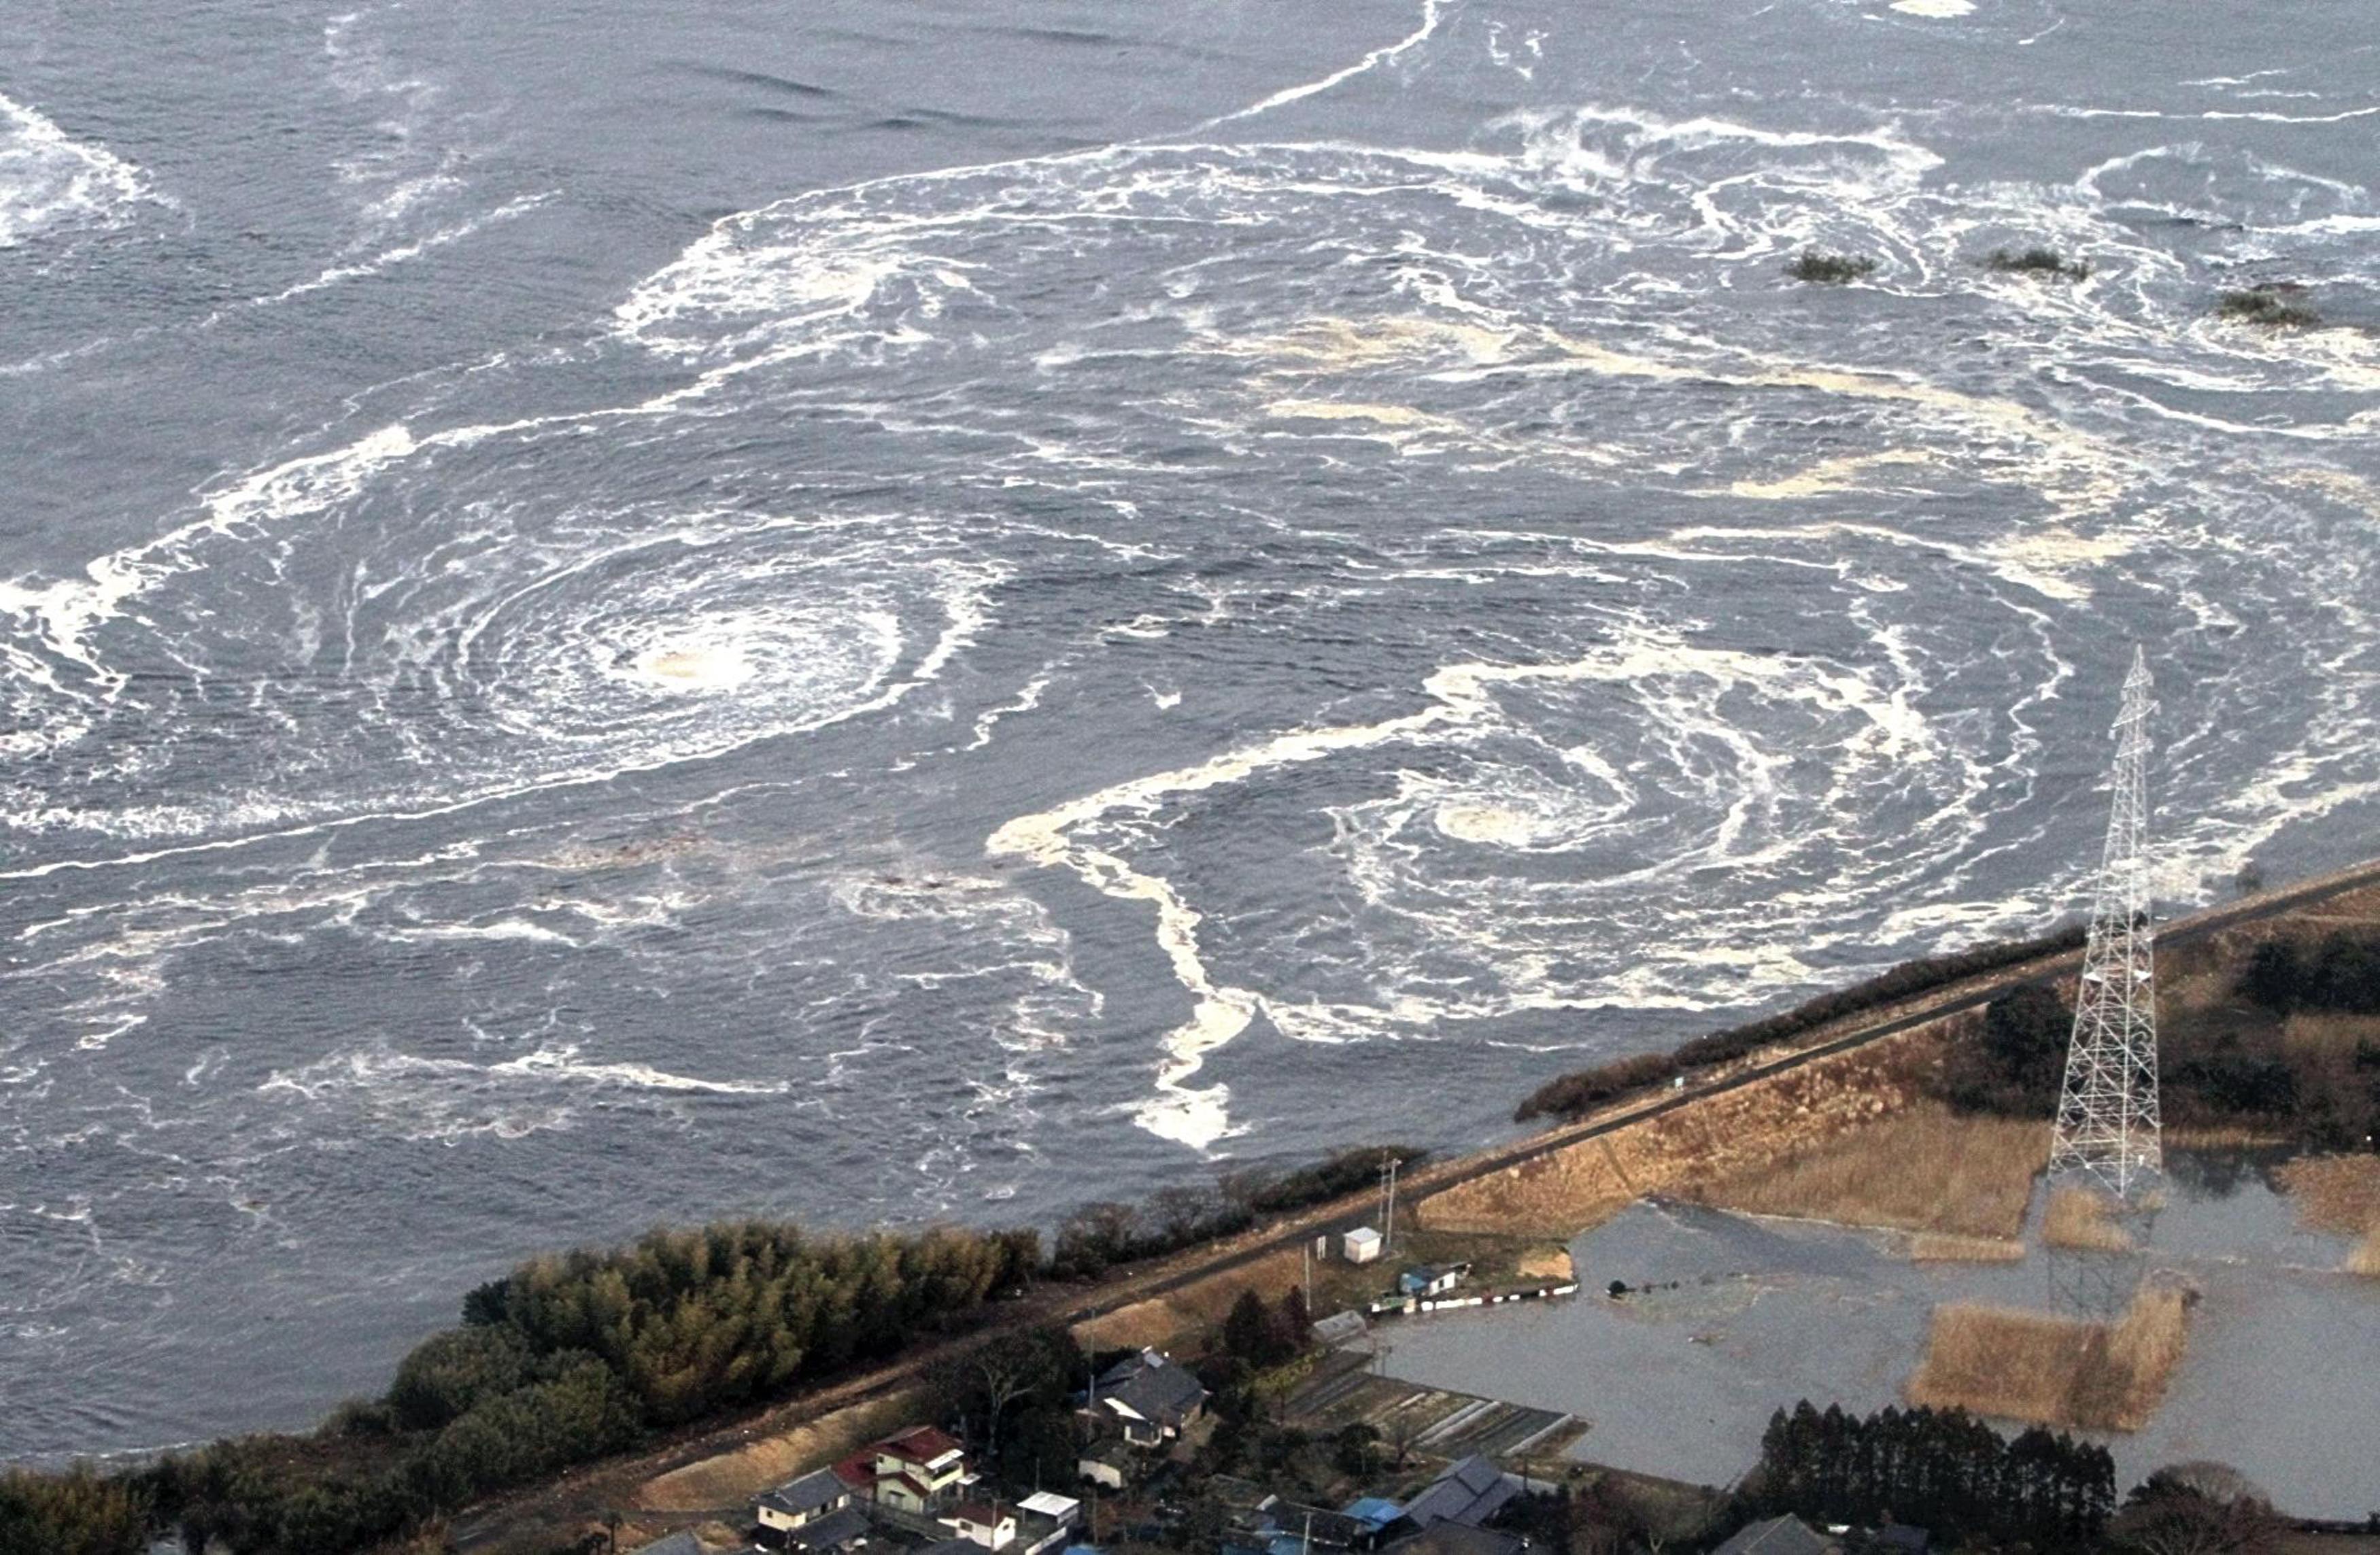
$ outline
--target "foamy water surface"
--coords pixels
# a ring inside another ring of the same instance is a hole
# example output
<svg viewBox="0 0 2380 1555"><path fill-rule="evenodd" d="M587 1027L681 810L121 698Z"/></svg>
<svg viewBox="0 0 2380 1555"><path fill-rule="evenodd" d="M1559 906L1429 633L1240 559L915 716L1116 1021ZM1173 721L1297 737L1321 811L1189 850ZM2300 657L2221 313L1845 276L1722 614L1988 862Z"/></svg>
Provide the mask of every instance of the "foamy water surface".
<svg viewBox="0 0 2380 1555"><path fill-rule="evenodd" d="M837 1222L1036 1220L1234 1164L1389 1136L1454 1148L1497 1136L1515 1096L1563 1064L1660 1045L1909 955L2046 927L2072 909L2104 817L2095 784L2119 670L2143 641L2160 679L2159 832L2176 905L2371 851L2380 407L2372 23L2354 6L2118 14L2028 0L1787 0L1597 18L1531 1L718 11L417 0L277 13L269 39L49 17L0 65L0 1455L119 1449L312 1418L451 1315L460 1292L533 1249L743 1210ZM2274 334L2212 316L2220 290L2283 282L2340 327ZM2091 263L2077 283L1991 272L1983 256L2046 242ZM1796 286L1783 266L1812 246L1878 260L1855 285Z"/></svg>

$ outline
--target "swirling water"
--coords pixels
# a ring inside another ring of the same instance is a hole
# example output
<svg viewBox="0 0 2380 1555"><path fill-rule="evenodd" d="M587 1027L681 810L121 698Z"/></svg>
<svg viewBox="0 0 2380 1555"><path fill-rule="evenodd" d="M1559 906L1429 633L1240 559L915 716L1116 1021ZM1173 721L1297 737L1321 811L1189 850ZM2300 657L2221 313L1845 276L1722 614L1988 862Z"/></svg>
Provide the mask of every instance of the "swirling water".
<svg viewBox="0 0 2380 1555"><path fill-rule="evenodd" d="M1034 1219L1237 1161L1391 1136L1452 1148L1492 1137L1518 1091L1566 1061L1655 1045L1908 954L2043 926L2069 910L2095 847L2112 681L2139 640L2161 676L2159 815L2171 898L2205 899L2250 857L2280 875L2367 852L2375 808L2374 577L2380 29L2359 6L2131 7L2032 0L1755 0L1590 15L1539 0L750 7L388 0L199 10L144 2L103 20L52 7L0 43L0 1454L118 1449L312 1417L451 1314L458 1291L532 1249L744 1209L832 1221ZM2291 282L2338 328L2275 334L2209 316L2218 290ZM1980 255L2045 240L2092 261L2077 285L1989 273ZM1863 285L1796 286L1782 264L1811 244L1878 258Z"/></svg>

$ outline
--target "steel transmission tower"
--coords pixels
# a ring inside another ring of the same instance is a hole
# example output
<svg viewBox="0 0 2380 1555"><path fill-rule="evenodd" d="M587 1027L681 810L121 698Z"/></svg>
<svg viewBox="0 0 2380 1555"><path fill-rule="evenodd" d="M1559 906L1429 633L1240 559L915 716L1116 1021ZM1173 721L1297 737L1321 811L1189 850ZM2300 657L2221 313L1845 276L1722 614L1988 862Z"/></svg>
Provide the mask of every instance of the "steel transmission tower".
<svg viewBox="0 0 2380 1555"><path fill-rule="evenodd" d="M2146 769L2152 684L2143 653L2137 647L2114 729L2116 744L2112 809L2096 887L2050 1160L2050 1175L2087 1172L2128 1205L2140 1186L2162 1172L2154 983L2154 931L2146 838Z"/></svg>

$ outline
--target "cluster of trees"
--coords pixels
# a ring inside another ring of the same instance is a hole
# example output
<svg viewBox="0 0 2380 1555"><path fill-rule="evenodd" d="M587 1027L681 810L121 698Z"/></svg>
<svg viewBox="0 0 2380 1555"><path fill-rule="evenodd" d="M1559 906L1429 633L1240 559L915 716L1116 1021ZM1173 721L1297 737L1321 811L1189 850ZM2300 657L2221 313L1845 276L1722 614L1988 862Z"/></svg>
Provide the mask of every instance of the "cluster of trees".
<svg viewBox="0 0 2380 1555"><path fill-rule="evenodd" d="M1820 1413L1805 1400L1790 1412L1778 1411L1765 1432L1760 1460L1745 1485L1753 1509L1765 1515L1789 1512L1819 1523L1875 1524L1888 1518L2043 1549L2070 1549L2095 1540L2115 1507L2115 1469L2107 1448L2034 1427L2010 1440L1964 1412L1888 1408L1865 1417L1848 1415L1837 1405Z"/></svg>
<svg viewBox="0 0 2380 1555"><path fill-rule="evenodd" d="M925 1378L935 1417L955 1422L1002 1476L1015 1483L1039 1483L1069 1476L1079 1441L1074 1418L1075 1399L1100 1361L1111 1364L1113 1356L1087 1357L1066 1327L1060 1325L1000 1335L933 1367Z"/></svg>
<svg viewBox="0 0 2380 1555"><path fill-rule="evenodd" d="M905 1234L818 1236L789 1223L741 1220L689 1231L658 1231L627 1246L537 1258L466 1295L461 1326L431 1336L405 1358L382 1398L349 1403L312 1436L266 1435L226 1440L111 1475L14 1473L0 1478L0 1550L36 1549L82 1555L134 1555L155 1529L176 1530L194 1550L213 1542L236 1555L337 1555L407 1537L470 1500L629 1447L647 1434L781 1395L805 1378L891 1355L981 1320L990 1299L1050 1275L1095 1275L1115 1262L1167 1252L1248 1227L1257 1217L1321 1202L1370 1185L1387 1156L1413 1165L1425 1151L1398 1146L1346 1150L1302 1169L1241 1171L1208 1186L1165 1190L1144 1206L1091 1205L1067 1220L1048 1259L1034 1230L976 1233L940 1227ZM941 1379L953 1413L979 1427L990 1451L1022 1480L1071 1442L1067 1399L1085 1362L1069 1339L1046 1333L1006 1336L984 1347L966 1373ZM1269 1313L1265 1334L1305 1330L1305 1318Z"/></svg>
<svg viewBox="0 0 2380 1555"><path fill-rule="evenodd" d="M1259 1217L1321 1204L1376 1184L1384 1162L1392 1159L1406 1170L1427 1159L1427 1151L1410 1146L1388 1145L1342 1149L1312 1165L1288 1170L1248 1168L1224 1174L1210 1184L1178 1184L1160 1190L1142 1204L1104 1201L1083 1205L1060 1223L1048 1271L1055 1278L1094 1279L1117 1265L1160 1256L1250 1229Z"/></svg>
<svg viewBox="0 0 2380 1555"><path fill-rule="evenodd" d="M2266 1009L2284 1015L2298 1010L2380 1014L2380 935L2338 930L2310 946L2278 937L2259 944L2240 981L2240 993Z"/></svg>
<svg viewBox="0 0 2380 1555"><path fill-rule="evenodd" d="M1043 1264L1034 1232L979 1233L939 1228L904 1235L815 1236L789 1224L743 1220L685 1232L657 1232L626 1247L535 1259L466 1297L463 1325L431 1337L405 1358L384 1397L346 1405L313 1437L261 1436L223 1441L101 1481L85 1475L28 1480L0 1499L0 1515L71 1530L26 1548L137 1551L150 1528L172 1528L192 1550L217 1544L237 1555L337 1555L395 1539L478 1498L631 1446L646 1433L777 1394L803 1376L880 1356L978 1319L988 1299L1034 1279Z"/></svg>
<svg viewBox="0 0 2380 1555"><path fill-rule="evenodd" d="M2164 1074L2169 1121L2194 1124L2248 1123L2262 1129L2280 1129L2318 1148L2368 1148L2380 1130L2380 1044L2367 1039L2351 1048L2287 1042L2275 1017L2305 1013L2380 1014L2380 937L2365 930L2335 932L2311 943L2277 936L2256 945L2236 984L2239 997L2263 1013L2263 1020L2217 1019L2168 1029Z"/></svg>
<svg viewBox="0 0 2380 1555"><path fill-rule="evenodd" d="M1964 978L2082 947L2087 932L2079 923L2034 939L1994 943L1902 963L1872 978L1813 999L1788 1011L1687 1041L1669 1055L1645 1054L1555 1078L1526 1098L1515 1112L1516 1123L1541 1116L1574 1116L1628 1091L1665 1082L1677 1075L1733 1062L1768 1045L1798 1037L1845 1016L1888 1005Z"/></svg>
<svg viewBox="0 0 2380 1555"><path fill-rule="evenodd" d="M1514 1111L1514 1123L1524 1123L1541 1116L1574 1118L1620 1097L1664 1084L1682 1073L1682 1065L1672 1054L1645 1053L1618 1059L1591 1068L1559 1075L1529 1094Z"/></svg>
<svg viewBox="0 0 2380 1555"><path fill-rule="evenodd" d="M2073 1010L2052 987L2029 983L2010 991L1987 1005L1978 1038L1954 1044L1939 1081L1942 1098L1961 1111L2021 1118L2051 1117L2056 1113L2073 1021Z"/></svg>
<svg viewBox="0 0 2380 1555"><path fill-rule="evenodd" d="M46 1476L20 1470L0 1471L0 1551L42 1552L46 1555L139 1555L147 1549L149 1522L146 1503L128 1487L79 1466L63 1475Z"/></svg>

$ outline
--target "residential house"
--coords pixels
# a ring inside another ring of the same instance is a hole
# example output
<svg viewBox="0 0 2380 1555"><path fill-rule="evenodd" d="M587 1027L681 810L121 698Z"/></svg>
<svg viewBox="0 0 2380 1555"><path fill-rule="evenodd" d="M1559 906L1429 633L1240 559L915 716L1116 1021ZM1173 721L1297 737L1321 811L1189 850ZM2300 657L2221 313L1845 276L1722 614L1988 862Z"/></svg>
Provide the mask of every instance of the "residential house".
<svg viewBox="0 0 2380 1555"><path fill-rule="evenodd" d="M638 1548L628 1555L708 1555L708 1551L690 1531L680 1531Z"/></svg>
<svg viewBox="0 0 2380 1555"><path fill-rule="evenodd" d="M1378 1535L1404 1514L1399 1503L1380 1497L1366 1496L1351 1501L1342 1510L1343 1514L1367 1525Z"/></svg>
<svg viewBox="0 0 2380 1555"><path fill-rule="evenodd" d="M932 1426L918 1426L881 1440L863 1454L873 1479L873 1496L878 1502L920 1515L930 1512L975 1483L975 1476L967 1472L963 1445L946 1433Z"/></svg>
<svg viewBox="0 0 2380 1555"><path fill-rule="evenodd" d="M1311 1339L1319 1345L1335 1348L1362 1338L1369 1327L1363 1314L1353 1310L1345 1310L1315 1321L1309 1331Z"/></svg>
<svg viewBox="0 0 2380 1555"><path fill-rule="evenodd" d="M873 1529L866 1514L858 1506L848 1506L811 1520L801 1526L780 1535L784 1549L795 1555L846 1555L868 1545Z"/></svg>
<svg viewBox="0 0 2380 1555"><path fill-rule="evenodd" d="M1086 1451L1078 1457L1076 1472L1083 1480L1112 1489L1123 1489L1131 1478L1136 1463L1132 1449L1119 1438L1098 1444Z"/></svg>
<svg viewBox="0 0 2380 1555"><path fill-rule="evenodd" d="M1080 1521L1082 1504L1079 1500L1047 1491L1038 1491L1019 1501L1019 1512L1047 1518L1062 1527L1071 1527Z"/></svg>
<svg viewBox="0 0 2380 1555"><path fill-rule="evenodd" d="M1789 1514L1747 1525L1717 1548L1712 1555L1842 1555L1841 1542L1815 1531L1797 1518Z"/></svg>
<svg viewBox="0 0 2380 1555"><path fill-rule="evenodd" d="M1404 1506L1404 1515L1418 1527L1426 1530L1443 1522L1475 1527L1482 1525L1521 1491L1493 1461L1476 1454L1451 1464Z"/></svg>
<svg viewBox="0 0 2380 1555"><path fill-rule="evenodd" d="M1310 1555L1318 1550L1327 1555L1341 1555L1341 1551L1365 1555L1379 1547L1381 1530L1364 1520L1341 1512L1276 1499L1264 1509L1257 1532L1267 1555Z"/></svg>
<svg viewBox="0 0 2380 1555"><path fill-rule="evenodd" d="M997 1552L1007 1549L1017 1537L1017 1518L993 1504L978 1502L962 1502L939 1515L935 1521L957 1537L981 1549Z"/></svg>
<svg viewBox="0 0 2380 1555"><path fill-rule="evenodd" d="M1471 1526L1456 1522L1443 1522L1390 1543L1383 1548L1382 1555L1524 1555L1530 1548L1527 1540L1507 1531Z"/></svg>
<svg viewBox="0 0 2380 1555"><path fill-rule="evenodd" d="M763 1493L754 1500L755 1519L764 1531L783 1535L832 1513L850 1507L854 1500L854 1488L831 1469L822 1469L799 1477Z"/></svg>
<svg viewBox="0 0 2380 1555"><path fill-rule="evenodd" d="M1115 1364L1095 1380L1088 1407L1105 1422L1116 1425L1127 1441L1138 1447L1156 1447L1177 1436L1202 1415L1208 1393L1194 1376L1161 1352L1150 1349Z"/></svg>
<svg viewBox="0 0 2380 1555"><path fill-rule="evenodd" d="M1448 1266L1425 1266L1403 1271L1399 1275L1398 1289L1404 1295L1424 1298L1436 1296L1452 1289L1469 1273L1469 1264L1456 1264Z"/></svg>

